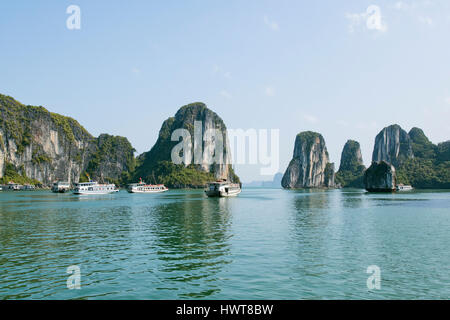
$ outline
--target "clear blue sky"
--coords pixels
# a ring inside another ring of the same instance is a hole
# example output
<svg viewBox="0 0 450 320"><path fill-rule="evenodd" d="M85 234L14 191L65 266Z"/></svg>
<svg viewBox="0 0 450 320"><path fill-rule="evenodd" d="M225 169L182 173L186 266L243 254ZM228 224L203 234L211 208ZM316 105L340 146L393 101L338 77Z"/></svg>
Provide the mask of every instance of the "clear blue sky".
<svg viewBox="0 0 450 320"><path fill-rule="evenodd" d="M181 106L194 101L203 101L221 116L229 128L280 129L280 171L284 171L292 155L295 136L299 131L314 130L323 134L332 160L338 166L343 145L348 138L360 141L365 162L370 162L375 135L385 126L397 123L407 130L414 126L423 128L428 137L435 143L450 139L450 0L376 1L248 1L86 1L29 1L1 1L0 8L0 92L14 97L25 104L42 105L51 111L74 117L92 134L108 133L126 136L140 153L149 150L156 140L161 124ZM71 3L81 7L81 30L67 30L66 25L66 9ZM367 26L365 11L371 4L380 7L381 21L374 29ZM238 168L238 173L244 181L271 178L258 176L259 169L254 167Z"/></svg>

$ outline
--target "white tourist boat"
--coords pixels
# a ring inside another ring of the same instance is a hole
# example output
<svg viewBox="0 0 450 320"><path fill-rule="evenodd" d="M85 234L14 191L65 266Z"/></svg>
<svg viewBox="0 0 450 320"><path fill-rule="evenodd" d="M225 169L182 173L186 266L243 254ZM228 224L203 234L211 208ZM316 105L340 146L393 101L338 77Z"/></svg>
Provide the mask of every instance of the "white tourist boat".
<svg viewBox="0 0 450 320"><path fill-rule="evenodd" d="M138 183L129 184L126 190L130 193L159 193L164 192L170 190L162 184L155 185L147 184L140 179L140 182Z"/></svg>
<svg viewBox="0 0 450 320"><path fill-rule="evenodd" d="M15 183L10 181L7 186L7 187L9 190L18 191L22 190L23 186L21 184Z"/></svg>
<svg viewBox="0 0 450 320"><path fill-rule="evenodd" d="M94 181L89 181L91 182L76 183L73 192L74 194L83 195L97 195L115 193L119 191L116 187L115 184L100 184Z"/></svg>
<svg viewBox="0 0 450 320"><path fill-rule="evenodd" d="M230 182L225 180L221 180L217 181L208 183L207 187L205 191L206 195L209 197L224 197L237 196L240 192L241 194L241 184L233 183Z"/></svg>
<svg viewBox="0 0 450 320"><path fill-rule="evenodd" d="M409 191L413 190L413 187L409 185L400 184L396 186L396 191Z"/></svg>
<svg viewBox="0 0 450 320"><path fill-rule="evenodd" d="M70 190L70 184L71 183L67 182L58 181L53 184L51 191L55 193L64 193Z"/></svg>

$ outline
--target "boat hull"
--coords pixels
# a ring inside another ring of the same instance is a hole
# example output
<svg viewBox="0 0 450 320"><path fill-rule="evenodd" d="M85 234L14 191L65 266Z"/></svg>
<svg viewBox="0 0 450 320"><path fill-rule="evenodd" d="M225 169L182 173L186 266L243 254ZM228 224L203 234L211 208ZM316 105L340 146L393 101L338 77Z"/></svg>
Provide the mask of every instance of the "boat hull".
<svg viewBox="0 0 450 320"><path fill-rule="evenodd" d="M111 194L119 192L119 190L112 190L108 191L74 191L73 193L76 195L98 195Z"/></svg>
<svg viewBox="0 0 450 320"><path fill-rule="evenodd" d="M369 192L374 193L393 193L397 191L394 189L373 189L369 188L371 189L365 189Z"/></svg>
<svg viewBox="0 0 450 320"><path fill-rule="evenodd" d="M241 192L240 188L239 190L232 190L228 192L222 191L213 190L209 190L205 191L206 195L209 197L231 197L236 196Z"/></svg>
<svg viewBox="0 0 450 320"><path fill-rule="evenodd" d="M395 190L398 192L404 192L411 191L414 189L412 188L399 188Z"/></svg>
<svg viewBox="0 0 450 320"><path fill-rule="evenodd" d="M69 189L52 189L52 192L55 193L65 193L69 191Z"/></svg>
<svg viewBox="0 0 450 320"><path fill-rule="evenodd" d="M150 191L134 190L128 190L129 193L147 193L145 194L154 193L162 193L168 191L168 189L164 190Z"/></svg>

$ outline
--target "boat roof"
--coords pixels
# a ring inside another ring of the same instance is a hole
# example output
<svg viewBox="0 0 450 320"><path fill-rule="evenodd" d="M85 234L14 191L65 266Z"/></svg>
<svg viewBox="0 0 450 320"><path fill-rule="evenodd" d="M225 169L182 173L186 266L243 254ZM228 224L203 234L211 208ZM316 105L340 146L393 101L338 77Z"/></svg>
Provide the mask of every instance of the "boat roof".
<svg viewBox="0 0 450 320"><path fill-rule="evenodd" d="M209 182L209 184L233 184L232 182L225 180L216 180L218 181Z"/></svg>
<svg viewBox="0 0 450 320"><path fill-rule="evenodd" d="M128 185L131 186L164 186L164 184L155 184L157 185L151 184L147 184L143 182L141 183L132 183Z"/></svg>

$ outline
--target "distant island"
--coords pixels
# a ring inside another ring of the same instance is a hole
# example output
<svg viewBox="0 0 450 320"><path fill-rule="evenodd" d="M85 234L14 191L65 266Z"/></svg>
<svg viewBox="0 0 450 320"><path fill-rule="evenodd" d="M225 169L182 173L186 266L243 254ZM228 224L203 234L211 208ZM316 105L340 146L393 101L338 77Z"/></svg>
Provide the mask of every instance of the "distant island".
<svg viewBox="0 0 450 320"><path fill-rule="evenodd" d="M408 134L399 125L395 124L382 129L376 137L370 168L366 169L363 163L360 145L357 141L348 140L343 149L338 173L334 174L334 164L330 162L323 137L319 133L307 131L298 134L295 141L293 158L285 172L282 182L282 186L287 189L308 188L325 188L346 187L365 188L372 191L384 191L393 190L397 184L411 185L415 188L424 189L450 189L450 141L443 142L435 145L428 139L420 128L413 127Z"/></svg>
<svg viewBox="0 0 450 320"><path fill-rule="evenodd" d="M293 158L290 162L288 167L285 172L281 182L282 187L286 189L317 188L331 188L335 187L335 179L334 164L329 162L329 156L324 139L320 133L309 131L299 133L296 137L294 147Z"/></svg>
<svg viewBox="0 0 450 320"><path fill-rule="evenodd" d="M281 188L281 182L283 175L282 173L278 173L274 175L273 180L263 181L253 181L245 183L244 181L243 185L245 187L257 187L276 188Z"/></svg>

